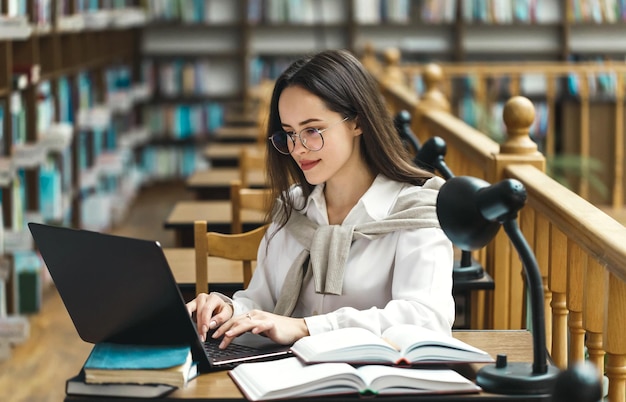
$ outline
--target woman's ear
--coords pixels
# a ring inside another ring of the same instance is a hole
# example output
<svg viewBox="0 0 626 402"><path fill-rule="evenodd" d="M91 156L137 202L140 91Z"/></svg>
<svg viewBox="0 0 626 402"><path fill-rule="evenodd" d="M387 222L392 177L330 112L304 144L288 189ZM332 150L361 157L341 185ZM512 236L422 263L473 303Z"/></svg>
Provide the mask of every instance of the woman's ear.
<svg viewBox="0 0 626 402"><path fill-rule="evenodd" d="M358 117L356 117L352 120L350 120L350 123L352 128L353 134L355 137L361 135L362 135L362 130L359 124L359 122Z"/></svg>

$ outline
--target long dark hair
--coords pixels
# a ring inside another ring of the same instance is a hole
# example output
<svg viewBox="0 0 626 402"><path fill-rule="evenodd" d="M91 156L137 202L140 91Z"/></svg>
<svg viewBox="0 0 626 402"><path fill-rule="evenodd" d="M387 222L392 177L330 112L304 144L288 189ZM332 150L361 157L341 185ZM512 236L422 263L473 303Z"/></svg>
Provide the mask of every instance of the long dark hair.
<svg viewBox="0 0 626 402"><path fill-rule="evenodd" d="M320 98L328 109L355 121L362 130L360 150L373 176L382 174L390 179L415 185L421 185L433 175L429 172L418 168L412 163L408 152L403 145L375 80L355 56L344 50L326 50L311 56L305 57L294 62L276 80L270 105L267 129L268 137L273 133L282 129L278 108L279 97L285 88L297 85ZM305 200L315 187L307 182L301 169L290 155L282 155L269 144L267 148L268 179L273 195L274 204L270 210L274 212L274 217L281 227L286 223L292 210L300 210L304 204L302 199L296 200L290 199L287 191L292 184L300 185Z"/></svg>

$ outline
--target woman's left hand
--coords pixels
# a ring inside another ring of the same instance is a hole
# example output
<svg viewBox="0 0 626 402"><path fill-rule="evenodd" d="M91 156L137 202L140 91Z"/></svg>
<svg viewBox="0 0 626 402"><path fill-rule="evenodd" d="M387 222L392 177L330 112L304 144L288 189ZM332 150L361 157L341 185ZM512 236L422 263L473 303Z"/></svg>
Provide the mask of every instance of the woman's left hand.
<svg viewBox="0 0 626 402"><path fill-rule="evenodd" d="M213 339L223 337L219 347L222 349L226 348L234 338L246 332L263 335L280 344L290 344L303 337L309 335L308 329L304 319L288 317L259 310L252 310L245 314L233 317L221 325L212 335Z"/></svg>

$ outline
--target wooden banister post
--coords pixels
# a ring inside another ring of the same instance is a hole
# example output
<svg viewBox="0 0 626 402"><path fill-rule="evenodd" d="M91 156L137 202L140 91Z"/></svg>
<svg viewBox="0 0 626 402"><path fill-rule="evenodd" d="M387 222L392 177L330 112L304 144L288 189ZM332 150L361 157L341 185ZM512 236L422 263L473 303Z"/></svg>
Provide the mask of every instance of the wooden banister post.
<svg viewBox="0 0 626 402"><path fill-rule="evenodd" d="M395 115L401 110L412 110L417 102L417 95L413 89L408 85L408 78L405 72L400 65L401 57L401 52L396 48L389 48L384 51L384 65L381 72L376 78L390 114Z"/></svg>
<svg viewBox="0 0 626 402"><path fill-rule="evenodd" d="M569 312L568 319L568 325L570 336L568 358L568 364L572 365L577 363L581 363L584 359L584 344L585 330L583 326L583 313L584 273L586 269L587 258L580 246L572 241L568 241L568 257L567 264L568 268L567 283L567 307Z"/></svg>
<svg viewBox="0 0 626 402"><path fill-rule="evenodd" d="M381 80L384 85L389 86L401 85L406 87L407 81L406 76L400 67L401 53L399 49L395 48L387 48L384 52L384 65L382 71Z"/></svg>
<svg viewBox="0 0 626 402"><path fill-rule="evenodd" d="M520 265L511 263L518 257L511 255L514 251L506 234L502 230L489 245L487 254L489 255L488 268L496 284L492 297L492 304L493 328L498 329L514 329L525 328L524 300L519 298L524 295L524 285ZM545 172L545 158L537 149L536 145L530 138L530 129L535 117L535 110L531 101L521 96L514 96L504 105L503 116L507 131L507 139L500 147L500 152L494 156L486 170L486 180L493 184L505 178L504 170L508 165L517 164L530 164ZM549 234L539 229L534 237L536 242L547 241ZM540 266L543 279L547 276L547 267Z"/></svg>
<svg viewBox="0 0 626 402"><path fill-rule="evenodd" d="M441 89L441 86L444 80L444 76L443 69L438 64L432 63L428 63L422 71L422 77L425 88L424 94L422 94L413 111L412 128L417 137L422 143L428 140L431 136L422 123L421 117L426 110L441 110L450 113L451 107L449 102Z"/></svg>
<svg viewBox="0 0 626 402"><path fill-rule="evenodd" d="M364 46L361 61L364 66L372 75L376 76L381 73L382 67L376 55L375 49L373 43L367 42Z"/></svg>
<svg viewBox="0 0 626 402"><path fill-rule="evenodd" d="M423 73L423 78L426 90L419 102L423 102L426 106L436 108L441 110L450 111L450 104L441 90L441 86L445 77L442 68L438 64L430 63L425 66Z"/></svg>
<svg viewBox="0 0 626 402"><path fill-rule="evenodd" d="M605 325L604 342L607 353L606 366L606 374L609 379L609 384L608 401L622 401L626 400L626 336L623 335L626 330L626 324L623 318L626 317L626 282L609 272L606 284L607 288L607 295L605 301L606 308L605 315Z"/></svg>
<svg viewBox="0 0 626 402"><path fill-rule="evenodd" d="M532 154L537 152L537 144L531 140L529 132L535 118L535 110L533 104L529 99L522 96L513 96L506 104L504 108L503 115L504 122L507 128L507 138L504 144L501 145L499 152L509 154Z"/></svg>

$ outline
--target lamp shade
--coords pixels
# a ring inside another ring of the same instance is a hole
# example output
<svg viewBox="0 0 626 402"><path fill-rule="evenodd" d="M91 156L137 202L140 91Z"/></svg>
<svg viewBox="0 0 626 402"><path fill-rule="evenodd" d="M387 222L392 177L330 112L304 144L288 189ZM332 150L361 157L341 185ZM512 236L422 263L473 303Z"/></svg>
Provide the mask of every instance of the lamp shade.
<svg viewBox="0 0 626 402"><path fill-rule="evenodd" d="M493 185L483 180L474 177L464 176L457 176L447 180L441 188L437 200L437 214L442 228L450 240L458 247L465 250L474 250L482 248L489 243L499 230L502 221L516 215L523 206L526 200L526 194L525 189L519 181L512 179L506 179Z"/></svg>
<svg viewBox="0 0 626 402"><path fill-rule="evenodd" d="M454 176L450 169L446 165L444 160L447 150L446 142L441 137L435 136L428 139L419 150L415 159L416 163L423 168L431 171L438 170L444 179L448 180Z"/></svg>

